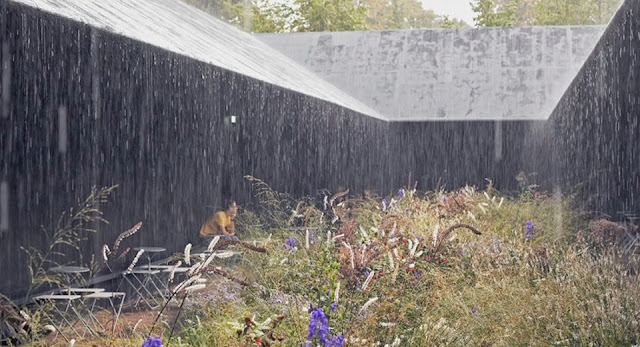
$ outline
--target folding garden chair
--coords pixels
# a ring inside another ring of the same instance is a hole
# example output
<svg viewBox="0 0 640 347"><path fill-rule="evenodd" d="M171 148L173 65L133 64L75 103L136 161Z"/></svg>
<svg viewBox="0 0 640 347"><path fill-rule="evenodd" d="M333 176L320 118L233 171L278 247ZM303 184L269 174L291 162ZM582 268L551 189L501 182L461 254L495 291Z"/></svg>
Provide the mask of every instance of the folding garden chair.
<svg viewBox="0 0 640 347"><path fill-rule="evenodd" d="M175 269L174 273L174 277L173 284L181 282L174 278L181 276L179 275L185 275L190 269L190 267L179 267ZM162 270L168 277L171 272L173 270L169 269ZM171 290L170 285L167 280L167 288L169 293L171 293ZM172 299L176 301L176 298ZM170 294L167 296L170 297Z"/></svg>
<svg viewBox="0 0 640 347"><path fill-rule="evenodd" d="M632 213L624 213L625 220L623 226L625 233L625 238L622 243L622 249L624 253L630 253L635 252L640 242L640 232L635 230L636 223L640 220L640 216L636 214Z"/></svg>
<svg viewBox="0 0 640 347"><path fill-rule="evenodd" d="M88 310L88 314L91 320L104 331L104 326L95 315L95 310L96 304L98 300L108 300L110 306L113 313L113 323L112 334L115 334L115 332L121 311L125 300L126 294L123 292L110 292L100 291L102 292L91 293L85 296L86 299L93 300L90 309ZM117 300L119 297L119 304L116 304L114 300Z"/></svg>
<svg viewBox="0 0 640 347"><path fill-rule="evenodd" d="M108 300L109 303L114 314L114 319L113 332L115 332L116 325L119 318L126 294L123 292L106 292L104 288L66 288L60 291L69 294L76 294L81 295L83 299L91 301L91 305L84 305L87 315L92 322L96 331L98 327L104 330L104 327L95 315L96 304L98 300ZM118 305L114 304L114 299L118 299L119 297L120 301Z"/></svg>
<svg viewBox="0 0 640 347"><path fill-rule="evenodd" d="M152 276L151 280L155 281L157 286L162 288L163 291L162 296L163 298L167 298L170 292L168 280L168 274L171 271L165 271L173 268L173 265L159 265L149 264L151 265L140 267L140 269L147 268L153 270L157 270L161 271L157 274Z"/></svg>
<svg viewBox="0 0 640 347"><path fill-rule="evenodd" d="M158 287L154 278L162 271L155 269L147 269L135 268L130 272L123 272L122 275L123 279L131 286L134 291L136 301L134 305L137 306L142 300L151 310L161 306L165 299L163 291ZM161 296L162 301L159 301L148 287L150 284L157 294ZM154 306L151 302L152 300L155 305ZM133 280L129 279L133 277ZM149 300L146 300L148 296Z"/></svg>
<svg viewBox="0 0 640 347"><path fill-rule="evenodd" d="M100 292L104 292L106 290L103 288L65 288L60 290L61 293L70 294L80 294L80 295Z"/></svg>
<svg viewBox="0 0 640 347"><path fill-rule="evenodd" d="M69 341L68 337L64 334L63 329L67 327L78 337L83 336L78 333L75 327L76 323L79 322L93 335L97 335L95 333L88 323L77 310L74 304L81 305L81 295L73 294L66 294L62 295L58 294L51 294L49 295L40 295L33 298L33 301L40 310L41 308L50 323L65 340ZM46 303L52 304L53 309L57 317L51 317L43 307ZM62 309L58 306L59 302L64 304L64 309Z"/></svg>

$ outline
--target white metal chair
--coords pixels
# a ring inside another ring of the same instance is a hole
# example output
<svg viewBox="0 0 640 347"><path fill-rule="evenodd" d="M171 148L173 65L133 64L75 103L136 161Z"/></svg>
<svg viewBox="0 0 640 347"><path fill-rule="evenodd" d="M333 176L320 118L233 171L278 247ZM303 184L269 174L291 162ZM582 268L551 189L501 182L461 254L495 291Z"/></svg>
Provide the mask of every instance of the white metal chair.
<svg viewBox="0 0 640 347"><path fill-rule="evenodd" d="M142 300L150 309L154 309L162 305L162 301L158 301L153 292L149 290L148 286L151 285L157 294L159 294L164 301L165 299L163 292L157 285L154 279L162 271L157 269L149 269L135 268L130 272L123 272L122 275L123 279L132 287L136 296L136 301L134 305L137 306ZM129 279L133 277L133 280ZM149 300L146 300L148 296Z"/></svg>
<svg viewBox="0 0 640 347"><path fill-rule="evenodd" d="M95 315L95 310L96 304L98 300L108 300L113 314L114 322L113 320L112 334L115 334L116 327L120 316L125 299L126 295L124 292L108 292L103 291L99 292L91 293L85 296L86 299L92 300L92 303L88 313L90 317L94 322L99 327L104 330L104 326ZM114 300L117 300L119 297L120 301L118 305L115 304Z"/></svg>
<svg viewBox="0 0 640 347"><path fill-rule="evenodd" d="M620 224L624 232L623 237L619 244L619 246L623 253L630 253L634 252L640 245L640 233L636 230L636 224L640 217L636 214L629 211L619 211L618 214L620 214L622 220Z"/></svg>
<svg viewBox="0 0 640 347"><path fill-rule="evenodd" d="M93 336L95 333L86 320L85 320L75 307L74 304L81 304L81 295L73 294L68 294L58 294L40 295L33 298L33 302L41 309L51 325L56 329L56 332L63 336L66 341L70 341L68 337L64 334L63 330L67 327L78 337L83 336L75 328L76 323L80 322ZM51 303L54 311L58 317L51 317L46 311L44 305L47 303ZM59 302L64 304L64 309L62 309L58 306ZM69 310L74 314L70 315Z"/></svg>

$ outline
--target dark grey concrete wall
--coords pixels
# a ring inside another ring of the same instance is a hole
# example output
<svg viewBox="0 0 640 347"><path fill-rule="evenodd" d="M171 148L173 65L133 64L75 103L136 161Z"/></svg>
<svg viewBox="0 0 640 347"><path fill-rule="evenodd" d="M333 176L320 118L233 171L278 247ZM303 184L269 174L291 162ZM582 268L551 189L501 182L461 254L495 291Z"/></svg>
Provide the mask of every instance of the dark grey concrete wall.
<svg viewBox="0 0 640 347"><path fill-rule="evenodd" d="M226 191L243 203L249 201L253 193L242 177L247 173L263 179L275 189L300 195L313 193L320 188L334 189L338 184L358 189L368 185L377 191L388 191L399 184L386 173L387 123L327 102L281 88L189 58L17 4L3 2L2 40L5 84L2 89L3 110L0 119L0 186L5 187L0 209L8 212L1 215L0 292L11 295L18 293L27 280L26 257L19 247L26 245L41 247L46 245L39 226L51 227L62 212L87 195L91 186L120 185L110 203L104 206L105 216L112 223L90 237L82 249L85 259L98 252L103 243L112 243L118 233L139 221L144 221L144 228L129 241L134 245L161 245L173 252L196 240L200 225ZM228 120L234 114L239 122L233 126ZM71 251L66 261L77 260Z"/></svg>
<svg viewBox="0 0 640 347"><path fill-rule="evenodd" d="M612 20L591 54L554 111L545 127L532 134L532 141L541 144L536 151L536 164L542 171L550 173L549 178L564 191L574 193L592 209L615 215L618 210L640 210L640 32L640 1L627 0Z"/></svg>
<svg viewBox="0 0 640 347"><path fill-rule="evenodd" d="M545 121L444 121L440 122L390 122L390 143L393 148L391 152L397 154L389 158L390 166L394 164L411 169L414 178L418 181L420 189L435 189L442 186L448 189L456 189L467 184L482 187L488 185L486 179L491 179L499 190L509 191L517 188L515 177L521 170L531 170L523 153L527 152L526 135L534 128Z"/></svg>
<svg viewBox="0 0 640 347"><path fill-rule="evenodd" d="M302 94L208 64L194 59L18 4L2 2L2 113L0 117L0 269L0 292L17 296L27 280L26 259L19 246L44 247L47 243L37 229L52 226L62 212L87 195L91 186L120 185L111 202L104 206L105 217L112 222L82 245L85 260L97 253L103 243L111 243L119 232L142 220L145 227L128 242L133 245L159 245L175 251L196 240L199 226L226 192L235 196L242 203L251 202L252 188L241 178L247 173L268 181L272 188L299 196L314 193L317 189L347 186L356 194L367 188L385 195L406 184L409 171L420 181L420 189L434 189L439 182L452 189L467 184L484 185L484 178L494 178L500 190L513 188L523 160L518 154L524 144L522 134L531 123L491 122L390 123ZM239 122L233 126L228 119L235 115ZM70 252L65 262L79 258Z"/></svg>

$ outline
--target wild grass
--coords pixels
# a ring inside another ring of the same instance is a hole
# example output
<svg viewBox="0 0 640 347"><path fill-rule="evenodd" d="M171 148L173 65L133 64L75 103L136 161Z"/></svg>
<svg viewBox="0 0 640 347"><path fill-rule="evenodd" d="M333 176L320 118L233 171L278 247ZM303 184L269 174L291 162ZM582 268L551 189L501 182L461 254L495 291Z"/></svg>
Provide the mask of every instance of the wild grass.
<svg viewBox="0 0 640 347"><path fill-rule="evenodd" d="M83 259L80 250L81 241L85 240L88 233L96 233L94 227L99 223L107 223L100 208L100 204L105 203L110 195L117 186L99 188L93 187L89 195L75 207L63 212L53 228L42 228L45 247L41 248L30 246L21 248L27 255L27 267L29 275L29 284L22 307L17 307L7 298L0 294L0 344L16 344L45 345L40 338L55 329L48 324L47 316L51 308L49 304L36 307L30 306L32 294L36 291L60 286L66 280L71 280L60 274L52 273L48 270L52 267L63 265L67 257L68 252L78 252L80 260L77 265L87 266L91 270L95 270L96 266L95 257L88 261ZM81 281L83 278L75 278Z"/></svg>
<svg viewBox="0 0 640 347"><path fill-rule="evenodd" d="M548 196L525 182L519 196L502 194L489 185L485 190L469 187L450 192L442 190L422 193L407 189L386 197L370 196L315 200L307 198L297 201L288 196L285 202L263 182L259 181L261 196L268 200L259 211L241 211L237 225L248 226L240 236L252 247L264 248L265 252L245 251L239 264L233 267L208 272L226 279L208 283L210 294L190 297L193 303L176 322L172 346L419 346L442 345L456 346L585 345L634 345L640 340L640 293L637 256L621 255L615 243L601 236L619 232L615 223L591 222L568 196ZM99 345L141 345L141 336L132 339L103 341ZM264 216L264 209L278 209ZM292 225L305 227L293 230Z"/></svg>
<svg viewBox="0 0 640 347"><path fill-rule="evenodd" d="M87 198L76 207L62 213L55 227L51 230L43 228L42 233L45 239L46 248L42 249L30 246L22 248L28 257L28 267L30 284L26 297L29 298L33 291L47 284L59 285L61 281L60 276L46 272L48 268L61 265L59 261L65 259L65 252L72 250L77 251L81 257L80 242L85 239L85 233L95 233L94 223L108 223L103 217L103 213L99 210L99 205L107 201L108 197L117 186L109 187L93 188Z"/></svg>
<svg viewBox="0 0 640 347"><path fill-rule="evenodd" d="M253 314L264 316L282 312L289 315L282 331L285 345L300 345L307 341L308 307L322 307L327 314L332 334L344 334L349 345L489 345L498 346L525 345L628 345L637 343L639 337L640 297L635 256L623 259L615 246L575 240L579 232L592 234L584 212L576 208L570 197L549 196L527 192L517 197L505 196L491 188L482 191L467 187L455 192L428 192L419 196L417 192L405 191L403 196L386 197L393 205L384 211L378 198L362 199L350 206L351 216L333 225L327 217L322 225L314 225L316 242L307 250L304 246L305 234L282 230L276 231L269 246L269 260L247 253L240 269L244 276L277 293L283 293L296 299L260 309L256 307ZM446 231L448 227L462 223L467 224L483 233L479 235L463 230ZM290 236L297 239L297 251L286 250L283 245ZM269 301L270 297L256 298L254 293L244 293L246 302ZM338 283L340 290L336 312L330 310ZM526 221L534 223L533 237L526 238ZM343 237L327 243L327 235ZM363 290L363 283L369 278L367 288ZM390 234L399 239L392 243Z"/></svg>

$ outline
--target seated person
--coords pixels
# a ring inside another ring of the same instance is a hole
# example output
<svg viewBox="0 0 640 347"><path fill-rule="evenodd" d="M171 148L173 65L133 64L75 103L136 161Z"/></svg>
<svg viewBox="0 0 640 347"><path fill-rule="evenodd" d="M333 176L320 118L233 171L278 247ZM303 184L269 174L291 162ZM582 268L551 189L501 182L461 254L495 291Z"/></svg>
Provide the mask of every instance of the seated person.
<svg viewBox="0 0 640 347"><path fill-rule="evenodd" d="M234 220L237 215L238 208L236 204L235 200L225 200L224 205L225 210L217 212L214 216L210 217L202 226L199 234L205 244L216 236L220 236L220 240L239 240L235 235L235 231Z"/></svg>

